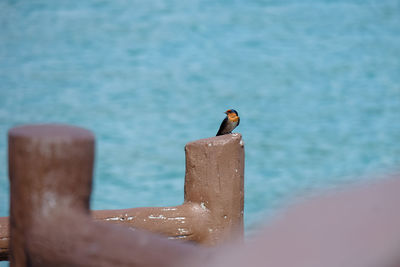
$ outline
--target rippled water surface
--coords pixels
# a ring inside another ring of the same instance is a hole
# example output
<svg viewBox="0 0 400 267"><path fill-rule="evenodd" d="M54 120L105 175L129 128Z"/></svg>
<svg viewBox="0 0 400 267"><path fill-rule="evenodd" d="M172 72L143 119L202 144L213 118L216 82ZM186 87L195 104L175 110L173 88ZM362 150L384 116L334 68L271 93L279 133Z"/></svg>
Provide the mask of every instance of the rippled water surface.
<svg viewBox="0 0 400 267"><path fill-rule="evenodd" d="M397 171L400 161L400 5L398 0L368 1L246 1L165 1L0 1L0 216L8 216L8 187L6 157L8 128L19 124L53 122L73 124L90 129L96 134L97 148L94 192L92 198L92 209L107 209L150 206L179 205L183 200L184 166L184 146L187 142L215 135L226 109L235 107L241 117L241 125L235 130L243 135L246 150L245 215L246 229L250 230L266 216L273 214L285 201L304 191L330 187Z"/></svg>

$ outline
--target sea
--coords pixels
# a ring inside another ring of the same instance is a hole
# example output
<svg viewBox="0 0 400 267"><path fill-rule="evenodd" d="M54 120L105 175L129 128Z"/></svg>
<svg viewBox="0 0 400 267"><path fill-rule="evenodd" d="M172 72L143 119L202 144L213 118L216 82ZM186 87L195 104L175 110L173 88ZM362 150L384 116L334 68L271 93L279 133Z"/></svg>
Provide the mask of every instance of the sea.
<svg viewBox="0 0 400 267"><path fill-rule="evenodd" d="M232 108L238 111L241 121L235 132L242 133L245 146L245 233L251 233L266 223L291 200L301 195L364 181L376 180L400 170L400 3L396 0L202 0L102 1L2 0L0 4L0 216L9 216L9 184L7 166L7 131L12 127L25 124L60 123L73 125L92 130L96 137L96 156L93 193L91 199L91 209L115 209L148 206L171 206L182 204L185 166L184 145L190 141L215 136L226 110Z"/></svg>

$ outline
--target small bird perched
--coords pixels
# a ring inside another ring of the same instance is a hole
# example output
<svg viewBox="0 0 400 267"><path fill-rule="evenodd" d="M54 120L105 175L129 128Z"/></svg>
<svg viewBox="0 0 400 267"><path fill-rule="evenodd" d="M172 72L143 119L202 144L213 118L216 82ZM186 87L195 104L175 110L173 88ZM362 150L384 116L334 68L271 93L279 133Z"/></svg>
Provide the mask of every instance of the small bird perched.
<svg viewBox="0 0 400 267"><path fill-rule="evenodd" d="M218 136L231 133L239 124L240 122L240 118L237 111L233 109L230 109L225 112L226 116L227 115L221 124L217 134L215 135Z"/></svg>

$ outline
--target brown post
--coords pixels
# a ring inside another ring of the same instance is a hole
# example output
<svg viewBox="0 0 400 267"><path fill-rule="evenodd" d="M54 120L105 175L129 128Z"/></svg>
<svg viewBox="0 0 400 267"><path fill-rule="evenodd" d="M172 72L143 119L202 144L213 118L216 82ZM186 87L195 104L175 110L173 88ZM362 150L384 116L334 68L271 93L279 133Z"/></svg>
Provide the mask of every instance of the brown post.
<svg viewBox="0 0 400 267"><path fill-rule="evenodd" d="M171 239L177 239L185 241L194 241L206 245L214 245L235 239L243 239L244 177L244 145L240 134L232 134L198 140L187 144L185 148L186 154L185 200L183 205L172 207L135 208L131 209L94 211L92 216L96 219L125 225L132 228L138 228L166 235Z"/></svg>
<svg viewBox="0 0 400 267"><path fill-rule="evenodd" d="M91 190L92 172L94 156L94 137L89 131L75 127L56 125L47 125L43 126L25 126L12 129L9 133L9 167L11 187L11 212L10 216L11 236L11 266L183 266L189 261L198 259L201 255L200 250L188 245L184 245L138 231L133 232L127 228L117 227L113 225L95 222L89 217L89 199Z"/></svg>
<svg viewBox="0 0 400 267"><path fill-rule="evenodd" d="M9 131L9 168L11 197L10 206L10 230L11 240L10 245L12 253L10 259L12 266L26 266L30 264L28 247L32 233L37 227L47 223L47 221L59 218L60 213L74 211L88 214L91 189L92 168L94 157L94 136L88 131L77 127L54 125L44 125L42 126L25 126L14 128Z"/></svg>
<svg viewBox="0 0 400 267"><path fill-rule="evenodd" d="M186 144L186 169L185 192L185 203L197 203L203 208L209 210L212 222L208 225L207 234L203 242L209 244L215 244L238 238L243 238L243 220L244 198L244 151L243 142L240 134L234 134L230 135L204 139Z"/></svg>

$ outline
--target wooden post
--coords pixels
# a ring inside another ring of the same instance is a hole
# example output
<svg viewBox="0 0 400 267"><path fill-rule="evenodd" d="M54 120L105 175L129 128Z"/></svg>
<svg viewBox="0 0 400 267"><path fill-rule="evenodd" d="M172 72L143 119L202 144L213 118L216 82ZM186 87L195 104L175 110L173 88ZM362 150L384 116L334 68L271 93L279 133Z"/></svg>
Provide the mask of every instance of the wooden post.
<svg viewBox="0 0 400 267"><path fill-rule="evenodd" d="M54 125L44 126L26 126L12 129L9 133L9 164L11 188L11 212L10 216L11 244L11 254L10 258L11 266L185 266L189 261L196 260L202 257L201 251L188 244L184 245L161 238L157 236L139 231L134 232L125 227L118 227L114 225L95 222L91 219L89 212L89 199L91 190L92 174L94 155L94 137L89 131L75 127Z"/></svg>
<svg viewBox="0 0 400 267"><path fill-rule="evenodd" d="M244 151L243 142L240 134L232 134L191 142L186 145L186 160L185 203L197 203L204 209L210 210L210 221L203 242L212 245L239 238L243 238L244 181Z"/></svg>
<svg viewBox="0 0 400 267"><path fill-rule="evenodd" d="M132 228L137 228L159 233L173 239L177 239L185 241L194 241L206 245L215 245L230 240L243 238L244 178L244 151L243 142L240 134L231 134L194 141L187 144L185 148L186 155L185 200L183 205L172 207L135 208L129 209L94 211L92 216L96 219L125 225Z"/></svg>
<svg viewBox="0 0 400 267"><path fill-rule="evenodd" d="M91 190L92 174L94 155L94 136L88 131L77 127L54 125L26 126L14 128L9 131L9 168L11 199L10 204L11 266L30 266L30 253L28 248L34 231L54 220L61 219L53 223L62 224L63 216L58 216L72 211L89 214L89 199Z"/></svg>

